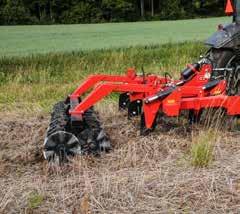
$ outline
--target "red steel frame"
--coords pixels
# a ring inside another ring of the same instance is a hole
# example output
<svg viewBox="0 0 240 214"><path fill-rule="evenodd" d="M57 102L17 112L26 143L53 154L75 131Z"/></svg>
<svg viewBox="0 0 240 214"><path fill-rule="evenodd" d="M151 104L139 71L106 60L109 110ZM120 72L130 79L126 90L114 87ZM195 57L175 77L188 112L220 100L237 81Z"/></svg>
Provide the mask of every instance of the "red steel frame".
<svg viewBox="0 0 240 214"><path fill-rule="evenodd" d="M128 69L126 76L114 75L95 75L91 76L70 95L70 99L72 102L77 104L72 107L69 112L72 117L80 118L83 113L92 106L105 97L113 92L121 92L119 93L129 92L130 101L143 100L143 109L145 120L145 124L146 128L151 128L159 110L163 111L168 116L178 116L182 110L193 110L197 114L201 109L210 108L225 108L228 115L240 115L240 96L226 96L226 81L224 80L220 81L219 84L210 90L206 91L202 87L209 82L209 78L212 71L211 65L207 64L202 66L200 70L196 72L192 79L182 86L177 86L173 92L163 100L158 100L149 103L144 102L146 98L150 97L161 91L168 89L170 85L180 81L173 81L168 78L163 77L159 77L155 75L141 76L136 75L135 69ZM92 90L79 104L78 102L79 98L92 88Z"/></svg>

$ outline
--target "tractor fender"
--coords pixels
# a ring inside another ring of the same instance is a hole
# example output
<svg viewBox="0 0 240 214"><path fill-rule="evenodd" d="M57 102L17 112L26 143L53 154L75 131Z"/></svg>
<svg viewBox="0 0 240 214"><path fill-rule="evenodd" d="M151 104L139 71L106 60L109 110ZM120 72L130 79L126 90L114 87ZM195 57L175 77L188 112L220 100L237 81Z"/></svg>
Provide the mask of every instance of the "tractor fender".
<svg viewBox="0 0 240 214"><path fill-rule="evenodd" d="M218 49L219 48L228 48L233 49L238 48L238 47L240 44L240 25L235 23L231 23L231 24L226 25L221 28L216 32L209 38L207 40L205 43L207 45Z"/></svg>

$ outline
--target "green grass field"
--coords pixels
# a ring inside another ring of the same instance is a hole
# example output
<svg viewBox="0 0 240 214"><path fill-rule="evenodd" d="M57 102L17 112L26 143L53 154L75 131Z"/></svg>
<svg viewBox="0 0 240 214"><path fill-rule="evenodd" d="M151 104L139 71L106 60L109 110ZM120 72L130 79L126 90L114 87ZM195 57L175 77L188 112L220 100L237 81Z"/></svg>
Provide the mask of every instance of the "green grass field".
<svg viewBox="0 0 240 214"><path fill-rule="evenodd" d="M128 23L95 24L63 25L39 26L0 26L0 56L20 56L30 54L57 52L66 52L84 50L91 50L107 48L108 49L115 47L126 47L140 45L155 45L169 43L169 42L174 43L186 41L195 41L204 40L216 30L217 24L231 22L230 18L226 17L219 17L221 18L199 19L190 20L168 21L142 22Z"/></svg>
<svg viewBox="0 0 240 214"><path fill-rule="evenodd" d="M205 52L205 48L201 43L193 42L187 42L178 44L169 44L144 47L123 48L110 50L100 50L68 53L64 54L51 54L30 56L19 58L0 58L0 112L13 111L23 111L28 112L40 111L49 112L53 104L59 100L64 99L70 93L89 75L95 73L118 74L124 74L127 67L135 67L140 73L142 65L147 73L152 73L163 74L163 72L171 72L175 77L179 77L179 72L184 68L186 64L198 58L200 54Z"/></svg>

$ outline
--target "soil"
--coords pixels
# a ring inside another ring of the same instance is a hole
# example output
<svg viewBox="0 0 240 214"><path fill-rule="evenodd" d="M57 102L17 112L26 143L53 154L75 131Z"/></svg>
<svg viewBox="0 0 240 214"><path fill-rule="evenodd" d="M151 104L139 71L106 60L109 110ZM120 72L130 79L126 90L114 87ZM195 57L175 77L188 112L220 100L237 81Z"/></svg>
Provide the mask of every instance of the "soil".
<svg viewBox="0 0 240 214"><path fill-rule="evenodd" d="M158 127L155 132L146 137L139 136L139 121L135 119L129 121L124 113L111 110L100 110L104 127L111 138L113 149L109 154L103 154L99 157L87 156L74 158L71 163L62 167L49 165L44 159L42 153L43 142L50 117L46 116L25 117L6 115L1 117L0 126L0 213L140 213L240 213L240 155L239 132L222 132L215 145L214 152L214 160L209 167L199 169L191 166L189 158L189 150L192 140L192 136L199 132L199 128L190 129L180 125L175 121Z"/></svg>

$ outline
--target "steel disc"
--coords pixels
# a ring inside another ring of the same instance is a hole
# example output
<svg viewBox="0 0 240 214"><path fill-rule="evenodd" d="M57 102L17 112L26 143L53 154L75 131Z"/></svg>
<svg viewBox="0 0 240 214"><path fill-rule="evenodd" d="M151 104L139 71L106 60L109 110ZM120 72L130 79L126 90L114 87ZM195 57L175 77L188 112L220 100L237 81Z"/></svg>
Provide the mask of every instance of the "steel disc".
<svg viewBox="0 0 240 214"><path fill-rule="evenodd" d="M44 142L44 155L45 159L54 161L59 159L60 163L62 161L66 161L68 156L73 156L79 154L81 154L81 146L79 141L77 137L71 133L63 131L58 131L47 137L46 138Z"/></svg>

